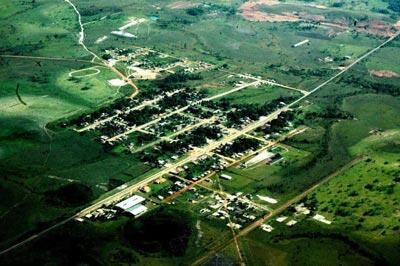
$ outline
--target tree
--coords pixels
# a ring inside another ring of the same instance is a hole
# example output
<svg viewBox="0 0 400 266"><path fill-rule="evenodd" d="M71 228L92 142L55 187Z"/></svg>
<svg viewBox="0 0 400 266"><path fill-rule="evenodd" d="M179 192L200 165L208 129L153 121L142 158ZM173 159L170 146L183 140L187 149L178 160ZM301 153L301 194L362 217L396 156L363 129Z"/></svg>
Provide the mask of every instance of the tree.
<svg viewBox="0 0 400 266"><path fill-rule="evenodd" d="M396 12L400 12L400 0L389 0L389 4L388 8Z"/></svg>

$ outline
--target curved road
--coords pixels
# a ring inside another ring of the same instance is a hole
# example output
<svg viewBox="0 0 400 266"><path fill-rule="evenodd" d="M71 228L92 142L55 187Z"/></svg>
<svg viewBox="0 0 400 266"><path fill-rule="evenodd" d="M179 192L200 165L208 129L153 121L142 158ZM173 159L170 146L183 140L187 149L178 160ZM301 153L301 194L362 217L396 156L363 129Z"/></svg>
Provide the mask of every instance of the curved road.
<svg viewBox="0 0 400 266"><path fill-rule="evenodd" d="M139 89L134 82L116 68L108 63L109 62L105 61L87 47L84 42L85 41L85 37L84 26L82 22L82 18L80 13L76 6L70 1L72 0L65 0L74 10L77 15L80 28L78 43L82 46L84 50L85 50L93 56L92 63L96 59L102 62L102 64L111 70L115 73L123 80L129 84L133 89L133 93L127 98L132 99L138 95L139 91Z"/></svg>

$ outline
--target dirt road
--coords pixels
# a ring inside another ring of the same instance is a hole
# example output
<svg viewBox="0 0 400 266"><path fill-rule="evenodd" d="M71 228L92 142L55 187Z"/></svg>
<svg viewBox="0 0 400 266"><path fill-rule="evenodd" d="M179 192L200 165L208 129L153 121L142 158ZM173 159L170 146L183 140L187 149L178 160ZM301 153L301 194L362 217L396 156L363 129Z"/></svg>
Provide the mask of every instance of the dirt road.
<svg viewBox="0 0 400 266"><path fill-rule="evenodd" d="M237 243L239 237L243 237L263 224L273 217L281 213L288 208L294 204L304 199L308 195L313 192L321 186L351 167L363 160L364 158L360 157L355 159L338 170L328 176L305 191L288 201L284 204L276 209L270 212L261 218L251 224L242 230L238 233L236 235L235 239L233 238L215 247L207 254L194 262L192 265L200 265L204 263L211 257L217 253L220 252L227 246L234 242Z"/></svg>

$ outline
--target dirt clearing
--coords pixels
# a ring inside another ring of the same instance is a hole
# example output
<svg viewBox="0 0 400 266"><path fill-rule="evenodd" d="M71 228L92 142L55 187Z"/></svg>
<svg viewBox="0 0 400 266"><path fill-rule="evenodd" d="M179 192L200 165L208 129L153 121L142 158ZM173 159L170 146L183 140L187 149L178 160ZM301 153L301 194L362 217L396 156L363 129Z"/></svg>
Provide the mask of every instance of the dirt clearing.
<svg viewBox="0 0 400 266"><path fill-rule="evenodd" d="M369 73L374 76L376 77L383 78L393 78L400 77L400 74L393 71L387 70L370 70Z"/></svg>
<svg viewBox="0 0 400 266"><path fill-rule="evenodd" d="M272 14L264 12L258 10L261 5L275 5L280 3L278 1L270 0L260 0L258 1L250 1L243 4L239 9L240 15L247 20L252 21L256 21L277 22L298 21L299 19L298 17L288 13L280 14Z"/></svg>

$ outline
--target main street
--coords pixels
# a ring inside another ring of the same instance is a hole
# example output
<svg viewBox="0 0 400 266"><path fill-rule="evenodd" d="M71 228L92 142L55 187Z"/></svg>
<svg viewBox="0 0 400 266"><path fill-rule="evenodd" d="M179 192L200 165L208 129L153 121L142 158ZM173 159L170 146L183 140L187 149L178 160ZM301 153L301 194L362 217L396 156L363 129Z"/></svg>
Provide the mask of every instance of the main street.
<svg viewBox="0 0 400 266"><path fill-rule="evenodd" d="M259 120L255 122L250 124L241 130L225 136L221 140L210 142L207 146L195 150L190 152L187 157L175 163L170 166L163 169L155 174L148 177L106 198L95 203L77 214L77 217L83 217L88 214L103 206L107 206L117 202L131 195L140 188L166 174L186 164L195 160L208 153L213 151L218 147L234 140L246 133L248 133L270 121L274 119L282 112L288 109L285 107L274 112L268 116L264 117Z"/></svg>

